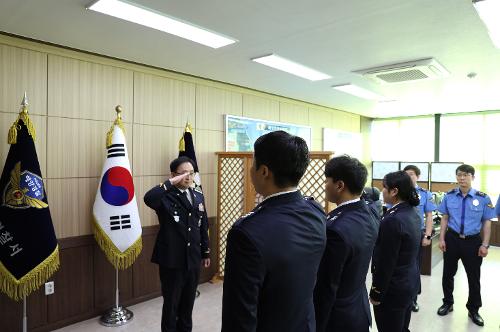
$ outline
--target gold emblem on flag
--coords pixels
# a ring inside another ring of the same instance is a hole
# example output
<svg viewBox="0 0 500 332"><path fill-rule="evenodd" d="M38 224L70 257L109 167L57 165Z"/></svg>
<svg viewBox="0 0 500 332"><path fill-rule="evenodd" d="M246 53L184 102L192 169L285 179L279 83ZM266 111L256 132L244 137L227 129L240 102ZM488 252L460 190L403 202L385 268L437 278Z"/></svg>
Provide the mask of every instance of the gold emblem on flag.
<svg viewBox="0 0 500 332"><path fill-rule="evenodd" d="M3 197L3 204L6 206L17 209L23 209L31 207L39 209L45 208L49 205L42 201L44 195L43 192L43 183L40 177L28 171L21 172L21 163L18 161L11 172L10 180L5 189Z"/></svg>

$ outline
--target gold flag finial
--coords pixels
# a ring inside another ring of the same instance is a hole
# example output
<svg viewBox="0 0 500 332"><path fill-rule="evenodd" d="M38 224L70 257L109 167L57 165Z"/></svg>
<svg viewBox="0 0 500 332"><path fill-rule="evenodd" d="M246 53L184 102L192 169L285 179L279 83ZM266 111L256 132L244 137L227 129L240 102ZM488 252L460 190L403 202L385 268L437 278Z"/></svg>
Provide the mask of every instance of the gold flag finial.
<svg viewBox="0 0 500 332"><path fill-rule="evenodd" d="M192 132L192 128L190 123L188 122L190 121L187 121L185 127L185 132L190 132L190 133Z"/></svg>
<svg viewBox="0 0 500 332"><path fill-rule="evenodd" d="M116 119L107 133L106 138L106 147L108 147L112 145L112 139L115 126L117 126L124 132L125 132L122 120L121 112L122 114L123 110L123 109L121 105L117 105L115 108L117 115Z"/></svg>
<svg viewBox="0 0 500 332"><path fill-rule="evenodd" d="M18 117L14 122L9 130L8 135L8 144L17 144L17 133L21 128L19 125L19 120L22 120L28 130L28 134L32 137L33 141L36 139L36 132L34 126L29 117L28 112L28 104L29 106L26 90L21 103L21 110Z"/></svg>

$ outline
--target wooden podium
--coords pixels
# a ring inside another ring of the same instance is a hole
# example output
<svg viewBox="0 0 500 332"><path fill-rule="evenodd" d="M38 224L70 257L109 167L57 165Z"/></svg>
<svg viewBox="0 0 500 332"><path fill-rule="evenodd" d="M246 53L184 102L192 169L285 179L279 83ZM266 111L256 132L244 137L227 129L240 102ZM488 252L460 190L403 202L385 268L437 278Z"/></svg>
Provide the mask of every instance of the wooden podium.
<svg viewBox="0 0 500 332"><path fill-rule="evenodd" d="M263 198L263 197L256 193L251 181L250 174L250 169L253 163L253 152L218 152L218 185L217 216L216 220L217 240L217 278L223 278L226 253L227 235L231 227L239 218L252 210ZM334 152L310 152L310 156L311 160L305 174L298 185L302 195L311 196L322 205L327 213L333 207L326 199L325 186L324 167L326 163L332 156Z"/></svg>

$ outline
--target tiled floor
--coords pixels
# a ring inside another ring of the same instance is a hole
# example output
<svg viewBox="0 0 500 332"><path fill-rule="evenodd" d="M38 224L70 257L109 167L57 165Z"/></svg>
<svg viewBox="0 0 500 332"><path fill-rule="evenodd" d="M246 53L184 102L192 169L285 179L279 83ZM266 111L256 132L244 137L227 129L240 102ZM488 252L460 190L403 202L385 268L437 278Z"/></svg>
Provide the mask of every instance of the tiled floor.
<svg viewBox="0 0 500 332"><path fill-rule="evenodd" d="M477 331L490 332L500 332L500 248L491 248L489 255L483 262L482 269L482 295L483 305L480 312L485 321L485 326L481 328L473 324L467 316L466 304L468 289L465 272L460 263L455 282L455 300L454 311L442 318L436 314L437 309L441 304L442 293L441 286L442 262L434 268L430 277L422 276L422 286L423 292L419 298L420 312L413 314L410 327L411 331L418 332L473 332ZM159 331L161 313L162 299L157 298L128 308L134 312L134 319L127 325L116 328L107 328L99 325L97 317L56 331L62 332L101 331L124 331L128 332ZM222 283L214 284L206 284L200 285L201 296L196 300L193 317L194 325L193 332L215 332L220 330ZM367 285L371 284L369 279Z"/></svg>

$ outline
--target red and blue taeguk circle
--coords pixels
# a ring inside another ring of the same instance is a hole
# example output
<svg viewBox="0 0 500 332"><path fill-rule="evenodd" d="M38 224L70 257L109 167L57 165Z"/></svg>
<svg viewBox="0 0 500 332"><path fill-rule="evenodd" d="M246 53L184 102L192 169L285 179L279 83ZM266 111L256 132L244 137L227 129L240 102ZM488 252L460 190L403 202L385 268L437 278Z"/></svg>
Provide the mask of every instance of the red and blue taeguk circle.
<svg viewBox="0 0 500 332"><path fill-rule="evenodd" d="M101 195L105 202L114 206L121 206L130 202L134 196L134 189L132 176L126 168L116 166L107 170L102 178L100 189Z"/></svg>

